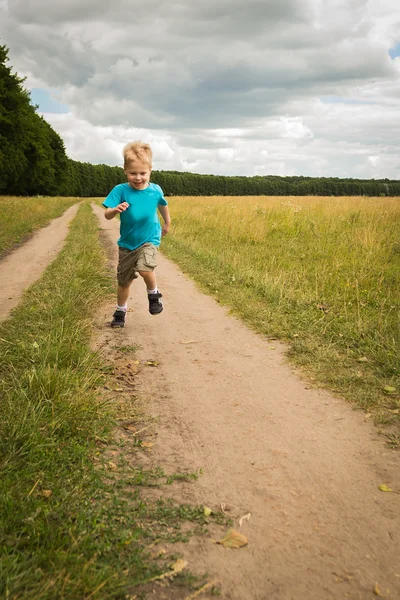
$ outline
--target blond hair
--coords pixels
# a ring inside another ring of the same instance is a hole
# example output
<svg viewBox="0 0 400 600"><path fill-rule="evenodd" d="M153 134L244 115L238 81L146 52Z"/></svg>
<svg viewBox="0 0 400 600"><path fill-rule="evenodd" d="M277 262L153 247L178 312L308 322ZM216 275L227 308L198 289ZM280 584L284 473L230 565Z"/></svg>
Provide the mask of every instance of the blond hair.
<svg viewBox="0 0 400 600"><path fill-rule="evenodd" d="M133 142L127 143L123 149L124 166L133 161L140 161L146 164L151 168L152 166L152 151L150 145L146 143L139 141L135 141Z"/></svg>

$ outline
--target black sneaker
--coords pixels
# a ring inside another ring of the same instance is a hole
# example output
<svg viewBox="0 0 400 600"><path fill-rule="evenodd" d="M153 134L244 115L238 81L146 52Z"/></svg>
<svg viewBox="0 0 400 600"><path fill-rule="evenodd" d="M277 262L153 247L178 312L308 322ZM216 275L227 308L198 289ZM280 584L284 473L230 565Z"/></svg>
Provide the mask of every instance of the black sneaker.
<svg viewBox="0 0 400 600"><path fill-rule="evenodd" d="M163 311L162 294L159 292L155 292L157 293L148 294L149 306L149 312L153 315L161 313Z"/></svg>
<svg viewBox="0 0 400 600"><path fill-rule="evenodd" d="M117 309L113 315L113 319L111 323L111 327L114 328L120 328L124 327L125 323L125 320L126 312L122 310Z"/></svg>

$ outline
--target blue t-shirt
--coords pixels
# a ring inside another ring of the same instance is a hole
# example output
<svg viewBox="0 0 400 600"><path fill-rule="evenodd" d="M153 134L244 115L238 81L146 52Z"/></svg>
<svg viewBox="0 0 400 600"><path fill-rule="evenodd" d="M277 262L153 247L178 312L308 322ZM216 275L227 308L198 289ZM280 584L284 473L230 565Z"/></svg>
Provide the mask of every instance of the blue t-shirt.
<svg viewBox="0 0 400 600"><path fill-rule="evenodd" d="M130 207L120 214L120 237L117 242L119 246L126 248L130 250L134 250L145 243L150 243L156 246L160 246L161 236L161 227L157 209L159 205L165 206L169 203L165 200L161 187L151 182L148 187L143 190L135 190L127 182L114 187L103 203L103 206L107 208L114 208L123 202L127 202Z"/></svg>

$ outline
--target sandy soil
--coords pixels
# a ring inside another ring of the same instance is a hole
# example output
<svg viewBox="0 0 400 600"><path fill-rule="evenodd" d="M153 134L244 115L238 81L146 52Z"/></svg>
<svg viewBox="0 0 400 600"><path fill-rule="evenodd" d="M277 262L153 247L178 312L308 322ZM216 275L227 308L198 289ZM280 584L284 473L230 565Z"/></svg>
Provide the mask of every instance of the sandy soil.
<svg viewBox="0 0 400 600"><path fill-rule="evenodd" d="M0 261L0 321L6 319L10 312L19 302L22 292L36 281L61 250L68 232L68 226L78 210L78 203L65 211L62 216L54 220L47 226L41 229L26 243L12 252Z"/></svg>
<svg viewBox="0 0 400 600"><path fill-rule="evenodd" d="M153 450L146 461L164 466L167 472L188 472L203 469L203 474L196 483L174 484L167 490L176 500L207 505L217 511L224 504L234 519L235 527L248 537L249 545L234 551L215 544L208 538L197 538L180 548L194 573L209 573L209 580L221 584L222 598L229 600L283 600L366 599L380 596L394 600L400 597L400 494L379 492L378 486L383 483L400 492L400 453L388 449L372 424L341 400L324 391L313 389L286 363L283 345L268 341L248 329L211 298L204 295L169 261L160 256L158 279L165 303L165 311L156 317L149 314L143 281L135 281L132 288L131 308L125 330L112 330L108 327L114 305L103 308L98 334L105 344L140 344L139 359L159 362L157 367L142 369L138 377L140 392L149 402L149 411L158 418ZM7 284L0 297L0 318L4 318L16 303L21 292L37 278L60 248L75 207L41 231L30 242L0 262L0 279ZM113 247L112 262L116 261L117 221L104 221L101 208L94 208ZM154 596L159 600L171 597L160 587ZM251 517L239 527L239 518L249 513Z"/></svg>
<svg viewBox="0 0 400 600"><path fill-rule="evenodd" d="M285 346L267 340L248 329L211 298L204 295L169 261L160 256L158 282L164 298L165 310L161 315L151 316L148 312L145 288L141 280L134 281L126 328L112 331L108 326L114 306L106 307L99 333L104 343L139 344L138 359L158 362L158 367L143 369L138 377L140 393L149 401L150 410L158 419L151 462L162 465L168 472L204 470L197 483L172 486L169 494L179 501L203 504L217 510L223 502L235 519L235 528L248 537L249 545L235 551L215 544L209 539L195 539L180 548L194 573L208 573L210 579L221 584L223 598L231 600L285 600L364 599L379 596L394 599L400 597L400 494L380 492L377 486L383 483L400 492L400 454L387 448L372 424L342 400L320 390L311 388L284 359ZM104 221L101 209L96 209L107 236L114 244L118 236L118 221ZM159 599L171 597L160 588L155 595ZM239 518L249 513L251 517L239 527Z"/></svg>

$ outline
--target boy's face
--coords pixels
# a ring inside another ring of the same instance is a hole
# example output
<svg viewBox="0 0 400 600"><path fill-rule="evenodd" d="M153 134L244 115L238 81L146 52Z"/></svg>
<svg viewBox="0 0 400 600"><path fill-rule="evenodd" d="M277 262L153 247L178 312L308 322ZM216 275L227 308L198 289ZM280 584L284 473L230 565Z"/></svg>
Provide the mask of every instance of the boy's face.
<svg viewBox="0 0 400 600"><path fill-rule="evenodd" d="M150 178L151 170L150 166L146 163L139 161L131 161L125 165L124 171L127 177L127 181L132 188L138 190L142 190L148 187Z"/></svg>

